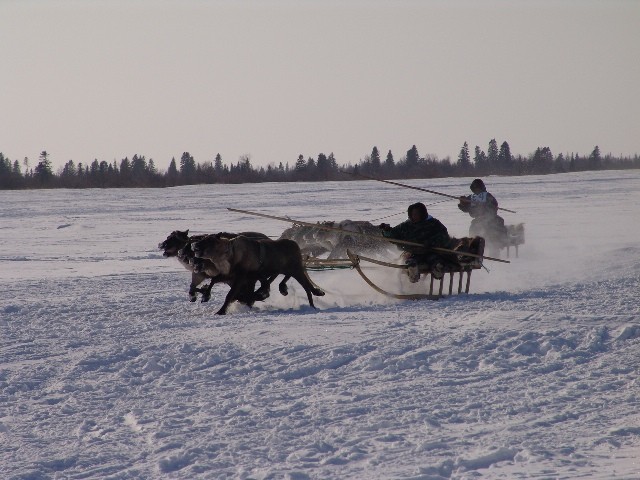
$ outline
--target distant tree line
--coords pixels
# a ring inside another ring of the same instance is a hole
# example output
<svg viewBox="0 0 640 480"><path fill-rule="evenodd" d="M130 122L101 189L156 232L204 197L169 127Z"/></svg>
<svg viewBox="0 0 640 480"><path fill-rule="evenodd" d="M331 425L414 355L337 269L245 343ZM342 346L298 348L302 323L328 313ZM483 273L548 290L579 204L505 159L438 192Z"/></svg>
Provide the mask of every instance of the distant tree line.
<svg viewBox="0 0 640 480"><path fill-rule="evenodd" d="M343 172L373 176L386 179L429 178L458 176L515 175L544 174L591 170L640 168L640 158L637 153L632 157L615 157L610 154L602 155L597 145L588 156L573 153L553 155L549 147L538 147L533 153L526 156L512 154L508 143L504 141L500 146L492 138L486 152L476 145L473 154L465 141L455 162L449 158L439 159L433 155L421 156L415 144L397 161L390 150L383 159L377 147L357 163L339 165L333 154L320 153L317 157L299 155L290 167L289 162L253 167L249 154L241 156L236 163L226 164L218 153L212 161L197 162L189 152L184 152L178 162L173 158L166 172L160 172L152 159L137 154L112 163L96 160L86 164L70 160L56 172L53 171L49 153L43 150L33 167L28 159L12 161L0 152L0 189L63 188L102 188L165 187L200 184L348 180L358 179L356 175L347 175Z"/></svg>

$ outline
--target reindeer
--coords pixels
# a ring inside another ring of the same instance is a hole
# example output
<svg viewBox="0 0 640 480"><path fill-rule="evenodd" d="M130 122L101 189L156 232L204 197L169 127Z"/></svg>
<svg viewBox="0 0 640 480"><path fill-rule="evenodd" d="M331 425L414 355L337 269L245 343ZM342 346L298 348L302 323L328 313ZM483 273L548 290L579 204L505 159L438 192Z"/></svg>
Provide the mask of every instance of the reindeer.
<svg viewBox="0 0 640 480"><path fill-rule="evenodd" d="M202 294L202 302L209 302L212 287L217 283L226 283L230 285L233 279L228 275L222 274L212 262L202 259L197 259L191 247L192 242L205 238L207 235L199 235L189 236L189 230L183 231L175 230L165 240L158 245L159 249L163 251L163 257L175 257L192 275L189 290L189 300L194 303L197 299L197 292ZM269 295L269 284L261 284L260 290L254 293L255 281L252 285L246 285L244 290L240 292L238 300L250 306L256 301L266 299ZM269 239L266 235L256 232L242 232L245 236L258 239ZM238 234L223 232L218 235L224 238L235 238ZM210 283L201 287L197 287L207 279L211 279Z"/></svg>
<svg viewBox="0 0 640 480"><path fill-rule="evenodd" d="M306 274L300 249L295 241L285 239L277 240L256 240L240 235L232 239L225 238L220 235L209 235L192 243L192 248L196 257L211 261L220 272L225 275L230 275L233 279L230 290L222 306L216 314L225 315L231 302L238 299L246 284L254 284L256 280L260 280L268 285L280 274L286 275L280 286L280 291L284 296L288 293L286 289L286 281L292 276L306 291L310 306L314 308L312 295L323 296L324 292L313 285Z"/></svg>

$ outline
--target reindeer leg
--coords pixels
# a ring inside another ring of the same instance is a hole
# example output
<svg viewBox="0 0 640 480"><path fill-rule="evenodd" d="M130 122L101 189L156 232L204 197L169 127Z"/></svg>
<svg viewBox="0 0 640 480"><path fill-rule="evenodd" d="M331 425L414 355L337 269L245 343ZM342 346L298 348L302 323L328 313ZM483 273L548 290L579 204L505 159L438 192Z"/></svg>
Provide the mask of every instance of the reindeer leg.
<svg viewBox="0 0 640 480"><path fill-rule="evenodd" d="M216 315L226 315L229 304L232 303L233 299L230 291L227 295L224 302L222 306L216 313Z"/></svg>
<svg viewBox="0 0 640 480"><path fill-rule="evenodd" d="M313 302L312 294L318 296L323 296L326 294L313 286L305 274L304 270L303 270L291 276L303 287L307 295L308 300L311 307L315 309L316 308Z"/></svg>
<svg viewBox="0 0 640 480"><path fill-rule="evenodd" d="M240 277L236 276L232 282L231 287L226 297L223 305L219 311L215 313L221 315L226 314L229 305L234 301L238 301L250 307L251 308L256 300L254 290L256 281L255 278L249 277Z"/></svg>
<svg viewBox="0 0 640 480"><path fill-rule="evenodd" d="M212 289L215 284L220 283L226 281L226 277L222 275L218 275L214 277L209 277L211 282L198 290L202 293L201 303L205 303L209 301L211 297L211 293Z"/></svg>
<svg viewBox="0 0 640 480"><path fill-rule="evenodd" d="M260 301L264 300L270 296L270 285L275 279L278 275L277 274L270 277L263 277L259 278L260 283L261 285L259 289L255 293L255 299Z"/></svg>
<svg viewBox="0 0 640 480"><path fill-rule="evenodd" d="M286 282L292 277L288 276L285 276L283 280L281 281L279 285L279 289L280 293L284 296L287 296L288 294L288 288L286 284Z"/></svg>
<svg viewBox="0 0 640 480"><path fill-rule="evenodd" d="M303 278L299 278L295 276L294 277L298 282L304 289L307 295L308 300L309 304L313 309L317 309L314 304L312 295L311 291L310 286L305 285L305 280L307 280Z"/></svg>
<svg viewBox="0 0 640 480"><path fill-rule="evenodd" d="M238 299L238 296L242 294L242 287L247 284L245 283L236 276L231 283L231 287L224 300L224 302L220 308L216 313L216 315L226 315L229 307L234 301Z"/></svg>
<svg viewBox="0 0 640 480"><path fill-rule="evenodd" d="M252 308L256 300L260 300L256 296L254 292L256 280L244 280L241 289L240 287L237 296L237 300L242 303Z"/></svg>
<svg viewBox="0 0 640 480"><path fill-rule="evenodd" d="M207 276L201 273L192 273L191 283L189 290L189 300L194 303L197 299L196 293L202 291L197 288L199 284L203 282L207 277Z"/></svg>
<svg viewBox="0 0 640 480"><path fill-rule="evenodd" d="M211 291L215 283L214 279L211 279L211 282L207 285L201 289L202 296L201 303L205 303L209 301L211 297Z"/></svg>
<svg viewBox="0 0 640 480"><path fill-rule="evenodd" d="M301 277L304 279L305 283L314 296L325 296L325 292L318 287L318 286L313 284L313 283L308 276L306 270L302 269L301 272Z"/></svg>

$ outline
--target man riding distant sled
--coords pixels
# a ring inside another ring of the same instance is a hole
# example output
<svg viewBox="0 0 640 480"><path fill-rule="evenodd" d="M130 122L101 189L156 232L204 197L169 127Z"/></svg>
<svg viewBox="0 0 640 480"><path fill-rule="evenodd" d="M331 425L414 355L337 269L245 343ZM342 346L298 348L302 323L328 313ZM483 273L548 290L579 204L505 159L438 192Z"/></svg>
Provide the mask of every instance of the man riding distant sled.
<svg viewBox="0 0 640 480"><path fill-rule="evenodd" d="M480 236L484 238L490 250L499 251L499 249L507 246L507 230L504 223L504 219L497 214L498 208L498 203L495 197L487 191L484 182L480 179L476 179L471 183L470 188L473 193L472 195L459 197L459 201L458 208L462 211L469 214L473 219L469 229L469 236L473 237Z"/></svg>
<svg viewBox="0 0 640 480"><path fill-rule="evenodd" d="M393 239L421 243L424 247L399 245L404 251L403 257L408 267L409 280L414 283L418 281L420 277L418 265L426 265L433 273L436 278L442 278L443 272L443 265L439 255L429 251L430 247L447 248L451 239L446 228L440 221L429 215L426 206L422 203L416 203L408 206L408 220L392 228L389 224L384 223L379 226L384 237Z"/></svg>

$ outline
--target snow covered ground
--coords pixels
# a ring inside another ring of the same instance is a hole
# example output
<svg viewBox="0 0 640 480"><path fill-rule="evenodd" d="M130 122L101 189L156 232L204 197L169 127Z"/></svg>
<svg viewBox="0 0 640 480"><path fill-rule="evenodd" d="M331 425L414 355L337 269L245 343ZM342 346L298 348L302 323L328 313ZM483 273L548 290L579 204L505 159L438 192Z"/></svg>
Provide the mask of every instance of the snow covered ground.
<svg viewBox="0 0 640 480"><path fill-rule="evenodd" d="M307 479L640 478L640 244L640 171L610 171L521 178L488 177L486 183L504 206L519 213L504 215L507 223L526 222L527 241L511 264L486 263L491 272L474 271L470 296L418 302L389 300L372 291L353 271L311 272L312 279L328 292L311 311L300 287L290 282L291 295L283 298L274 288L272 297L252 310L235 306L226 317L213 316L227 289L216 285L210 304L187 302L189 275L175 260L162 258L156 246L173 230L190 228L195 232L255 230L278 236L288 224L227 212L230 206L307 220L373 219L404 210L409 203L440 201L439 197L374 182L203 186L169 189L0 192L0 479L127 479L172 478ZM470 220L450 201L431 206L430 212L446 224L453 235L464 236ZM441 179L409 182L451 194L467 194L470 179ZM375 266L367 271L390 290L398 286L398 274ZM399 224L402 214L388 220Z"/></svg>

